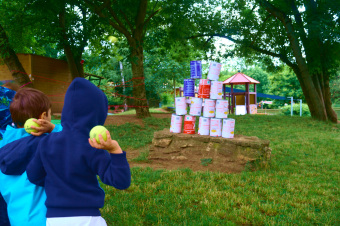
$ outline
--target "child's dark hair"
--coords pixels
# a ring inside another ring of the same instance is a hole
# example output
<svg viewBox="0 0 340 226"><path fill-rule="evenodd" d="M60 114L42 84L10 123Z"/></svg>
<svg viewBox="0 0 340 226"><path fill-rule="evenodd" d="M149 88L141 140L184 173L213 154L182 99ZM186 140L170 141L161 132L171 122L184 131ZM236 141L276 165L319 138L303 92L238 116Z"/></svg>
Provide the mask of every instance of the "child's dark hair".
<svg viewBox="0 0 340 226"><path fill-rule="evenodd" d="M48 97L42 92L38 90L30 88L23 88L18 90L14 97L10 106L10 111L12 119L16 126L20 127L24 127L23 126L27 119L32 118L39 118L44 111L47 115L51 107L51 103Z"/></svg>

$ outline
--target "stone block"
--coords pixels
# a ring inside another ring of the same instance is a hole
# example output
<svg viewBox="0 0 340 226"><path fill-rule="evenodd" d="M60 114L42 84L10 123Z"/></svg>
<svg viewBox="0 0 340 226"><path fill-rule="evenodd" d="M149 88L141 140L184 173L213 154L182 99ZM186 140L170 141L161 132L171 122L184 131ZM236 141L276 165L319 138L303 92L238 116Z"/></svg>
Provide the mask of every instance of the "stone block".
<svg viewBox="0 0 340 226"><path fill-rule="evenodd" d="M153 157L170 159L184 161L196 162L200 165L200 160L206 158L212 158L214 163L222 164L226 164L226 167L235 167L239 169L243 168L249 162L251 163L255 161L260 162L263 167L267 165L271 155L271 151L268 140L263 140L253 136L249 137L241 135L235 135L235 137L231 139L220 137L216 137L204 136L196 134L170 133L168 129L165 129L161 131L155 132L151 147L150 148Z"/></svg>
<svg viewBox="0 0 340 226"><path fill-rule="evenodd" d="M152 144L157 147L162 147L164 148L169 146L169 145L172 141L173 140L169 138L165 138L159 139L155 138L152 140Z"/></svg>
<svg viewBox="0 0 340 226"><path fill-rule="evenodd" d="M158 139L165 138L169 138L173 137L173 133L170 132L169 129L163 129L165 130L157 131L154 133L154 138Z"/></svg>

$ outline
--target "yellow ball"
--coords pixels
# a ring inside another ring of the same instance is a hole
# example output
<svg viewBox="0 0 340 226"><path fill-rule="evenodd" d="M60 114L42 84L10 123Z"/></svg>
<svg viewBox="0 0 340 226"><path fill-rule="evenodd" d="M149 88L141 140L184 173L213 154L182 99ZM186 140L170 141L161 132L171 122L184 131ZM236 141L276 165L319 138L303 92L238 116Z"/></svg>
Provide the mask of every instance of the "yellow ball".
<svg viewBox="0 0 340 226"><path fill-rule="evenodd" d="M31 126L40 127L39 124L38 124L32 120L36 118L31 118L27 120L26 121L24 125L24 128L27 133L31 134L33 132L37 132L36 130L31 128Z"/></svg>
<svg viewBox="0 0 340 226"><path fill-rule="evenodd" d="M95 138L98 144L100 143L99 136L99 134L101 134L103 138L104 141L108 140L107 139L107 135L106 133L107 129L103 126L96 126L92 128L90 132L90 137L91 139Z"/></svg>
<svg viewBox="0 0 340 226"><path fill-rule="evenodd" d="M118 41L118 39L117 38L113 36L109 36L108 38L110 42L114 43Z"/></svg>

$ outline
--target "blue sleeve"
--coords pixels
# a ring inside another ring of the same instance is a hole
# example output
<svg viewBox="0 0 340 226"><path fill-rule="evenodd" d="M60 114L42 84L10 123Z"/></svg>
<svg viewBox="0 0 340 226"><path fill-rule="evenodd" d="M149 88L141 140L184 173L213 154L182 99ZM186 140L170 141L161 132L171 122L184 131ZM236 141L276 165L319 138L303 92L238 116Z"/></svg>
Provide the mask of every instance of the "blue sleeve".
<svg viewBox="0 0 340 226"><path fill-rule="evenodd" d="M129 165L126 156L126 151L121 154L110 154L105 150L96 149L95 153L92 157L91 166L93 171L97 173L104 184L110 185L116 188L121 190L126 189L130 186L131 182L131 174Z"/></svg>
<svg viewBox="0 0 340 226"><path fill-rule="evenodd" d="M46 172L43 166L40 155L39 148L38 150L33 158L28 165L26 169L27 176L30 182L39 186L44 186L45 180Z"/></svg>
<svg viewBox="0 0 340 226"><path fill-rule="evenodd" d="M10 225L7 212L7 205L1 194L0 195L0 225L3 226L10 226Z"/></svg>
<svg viewBox="0 0 340 226"><path fill-rule="evenodd" d="M63 128L62 128L61 124L55 124L55 128L53 129L52 134L54 132L58 132L62 131Z"/></svg>

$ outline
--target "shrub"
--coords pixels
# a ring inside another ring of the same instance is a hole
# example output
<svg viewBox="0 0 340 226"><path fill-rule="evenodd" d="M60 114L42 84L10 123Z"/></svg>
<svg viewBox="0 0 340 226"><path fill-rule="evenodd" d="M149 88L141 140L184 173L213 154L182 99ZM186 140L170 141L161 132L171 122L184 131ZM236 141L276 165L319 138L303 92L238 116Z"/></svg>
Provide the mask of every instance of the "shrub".
<svg viewBox="0 0 340 226"><path fill-rule="evenodd" d="M282 109L281 114L286 115L291 115L291 105L287 105L281 108ZM309 116L311 115L307 104L302 104L302 116ZM300 104L294 104L293 107L293 115L300 115Z"/></svg>
<svg viewBox="0 0 340 226"><path fill-rule="evenodd" d="M172 94L164 92L164 93L161 94L161 101L162 105L168 105L174 102L174 98Z"/></svg>
<svg viewBox="0 0 340 226"><path fill-rule="evenodd" d="M124 99L121 97L116 97L111 95L107 95L108 101L108 105L123 105L124 103Z"/></svg>

